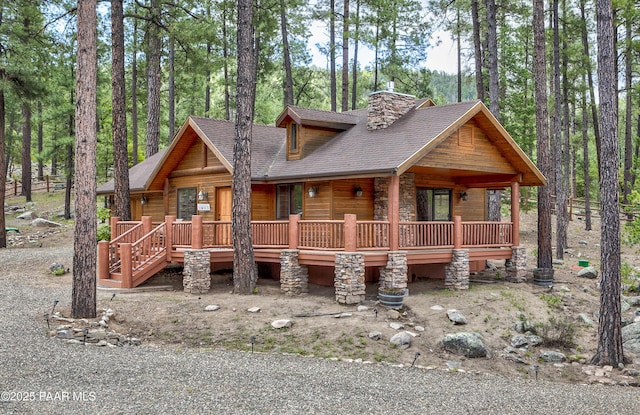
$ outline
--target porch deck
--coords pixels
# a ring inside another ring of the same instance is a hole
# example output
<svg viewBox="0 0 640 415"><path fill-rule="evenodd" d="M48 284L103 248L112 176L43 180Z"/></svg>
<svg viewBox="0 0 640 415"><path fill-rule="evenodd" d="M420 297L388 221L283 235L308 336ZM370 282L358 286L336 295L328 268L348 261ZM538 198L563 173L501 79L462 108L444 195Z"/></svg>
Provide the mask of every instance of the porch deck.
<svg viewBox="0 0 640 415"><path fill-rule="evenodd" d="M292 215L288 221L252 221L252 228L255 259L257 263L279 263L282 250L297 250L300 265L334 266L336 252L362 252L366 267L386 266L389 252L406 251L408 265L429 264L446 264L451 262L454 249L468 249L470 261L511 258L517 228L512 222L463 222L459 216L448 222L399 222L396 227L387 221L358 221L355 215L345 215L344 220L301 220L298 215ZM120 222L118 218L111 218L111 242L99 242L98 263L99 285L120 288L131 288L141 284L173 262L180 263L184 261L184 251L191 249L206 249L210 251L211 264L233 262L231 222L215 221L203 221L201 216L194 216L191 221L179 221L168 215L163 223L152 223L150 217L143 217L141 221Z"/></svg>

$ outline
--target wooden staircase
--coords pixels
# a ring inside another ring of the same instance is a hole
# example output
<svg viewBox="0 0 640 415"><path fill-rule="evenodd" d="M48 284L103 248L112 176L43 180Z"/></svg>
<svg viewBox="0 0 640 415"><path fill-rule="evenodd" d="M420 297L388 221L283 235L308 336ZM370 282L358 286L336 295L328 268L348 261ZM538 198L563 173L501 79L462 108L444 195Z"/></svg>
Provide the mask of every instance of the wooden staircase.
<svg viewBox="0 0 640 415"><path fill-rule="evenodd" d="M98 250L98 285L103 287L118 288L135 288L163 269L168 265L167 256L167 226L165 221L149 231L151 227L150 222L143 222L136 225L118 237L109 242L104 241L99 243Z"/></svg>

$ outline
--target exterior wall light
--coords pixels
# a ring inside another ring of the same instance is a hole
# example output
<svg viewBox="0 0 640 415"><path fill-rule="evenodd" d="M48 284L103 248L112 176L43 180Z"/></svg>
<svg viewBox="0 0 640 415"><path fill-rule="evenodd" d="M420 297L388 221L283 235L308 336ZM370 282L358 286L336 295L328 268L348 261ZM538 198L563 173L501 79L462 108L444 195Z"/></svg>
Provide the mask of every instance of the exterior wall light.
<svg viewBox="0 0 640 415"><path fill-rule="evenodd" d="M204 191L205 190L200 190L200 192L198 194L198 199L199 201L203 201L207 199L208 197L208 192Z"/></svg>
<svg viewBox="0 0 640 415"><path fill-rule="evenodd" d="M148 198L146 196L142 196L140 200L141 205L146 205L148 202Z"/></svg>
<svg viewBox="0 0 640 415"><path fill-rule="evenodd" d="M316 186L311 186L308 190L308 194L309 198L313 198L317 196L318 192L318 187Z"/></svg>
<svg viewBox="0 0 640 415"><path fill-rule="evenodd" d="M363 191L361 187L359 186L355 186L353 190L355 198L356 197L362 197L363 195Z"/></svg>
<svg viewBox="0 0 640 415"><path fill-rule="evenodd" d="M466 191L462 191L461 193L460 191L460 198L462 201L466 201L468 199L468 195Z"/></svg>

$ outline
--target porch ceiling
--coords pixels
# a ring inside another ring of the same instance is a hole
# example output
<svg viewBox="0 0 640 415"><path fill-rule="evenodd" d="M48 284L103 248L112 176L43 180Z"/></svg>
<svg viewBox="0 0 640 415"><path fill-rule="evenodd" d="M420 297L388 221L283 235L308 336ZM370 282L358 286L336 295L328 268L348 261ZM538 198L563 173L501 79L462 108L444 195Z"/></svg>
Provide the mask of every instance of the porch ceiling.
<svg viewBox="0 0 640 415"><path fill-rule="evenodd" d="M432 177L438 182L447 181L470 188L498 188L509 187L513 181L519 181L519 174L484 172L470 170L456 169L450 169L414 166L408 171L421 175Z"/></svg>

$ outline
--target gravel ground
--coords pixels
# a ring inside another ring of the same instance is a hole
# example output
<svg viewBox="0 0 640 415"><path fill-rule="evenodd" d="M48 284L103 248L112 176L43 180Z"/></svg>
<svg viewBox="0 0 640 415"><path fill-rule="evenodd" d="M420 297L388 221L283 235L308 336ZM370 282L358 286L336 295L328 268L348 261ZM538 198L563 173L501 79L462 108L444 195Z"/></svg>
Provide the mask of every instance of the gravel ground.
<svg viewBox="0 0 640 415"><path fill-rule="evenodd" d="M241 353L215 350L182 350L147 346L110 348L66 344L47 335L43 314L50 311L54 299L59 299L61 308L70 304L71 290L54 288L36 280L44 267L63 258L67 265L72 263L70 248L0 250L0 353L2 357L0 368L0 414L120 414L137 413L170 414L384 414L388 413L423 414L639 414L640 408L637 388L555 384L490 376L374 364L351 363L296 356Z"/></svg>

